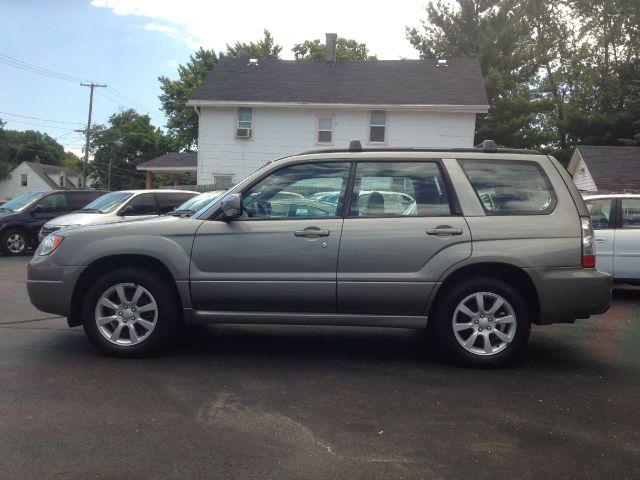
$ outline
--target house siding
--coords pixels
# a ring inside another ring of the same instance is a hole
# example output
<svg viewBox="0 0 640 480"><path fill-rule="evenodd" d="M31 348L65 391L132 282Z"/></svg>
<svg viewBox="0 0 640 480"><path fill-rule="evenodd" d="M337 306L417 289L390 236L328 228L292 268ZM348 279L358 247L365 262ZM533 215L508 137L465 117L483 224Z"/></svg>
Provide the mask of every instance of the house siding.
<svg viewBox="0 0 640 480"><path fill-rule="evenodd" d="M589 192L593 192L597 191L597 187L586 164L582 158L580 158L577 165L573 178L574 182L576 186L579 190Z"/></svg>
<svg viewBox="0 0 640 480"><path fill-rule="evenodd" d="M473 146L475 113L446 113L386 110L386 143L368 144L370 110L300 109L253 108L252 139L235 139L236 108L223 108L201 107L199 123L198 170L198 184L213 184L213 174L232 174L236 183L270 160L309 150L327 148L347 148L351 140L360 140L364 146L457 148ZM317 116L331 116L334 120L332 144L317 144Z"/></svg>
<svg viewBox="0 0 640 480"><path fill-rule="evenodd" d="M53 189L37 175L28 165L21 163L10 173L11 174L0 181L0 199L7 198L12 198L25 193L39 191L49 191ZM27 174L27 186L21 186L21 178L22 174Z"/></svg>

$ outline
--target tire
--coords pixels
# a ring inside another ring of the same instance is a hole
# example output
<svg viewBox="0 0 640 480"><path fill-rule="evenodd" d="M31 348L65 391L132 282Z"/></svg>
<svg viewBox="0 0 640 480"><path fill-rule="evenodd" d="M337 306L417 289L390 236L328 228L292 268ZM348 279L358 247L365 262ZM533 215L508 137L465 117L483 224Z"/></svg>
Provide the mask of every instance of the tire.
<svg viewBox="0 0 640 480"><path fill-rule="evenodd" d="M22 255L26 252L28 247L30 244L30 236L24 232L24 230L14 228L10 228L2 234L0 238L0 247L5 256L17 256Z"/></svg>
<svg viewBox="0 0 640 480"><path fill-rule="evenodd" d="M176 329L179 312L174 293L165 280L150 270L137 267L116 269L103 275L89 288L82 304L82 318L84 331L91 342L101 351L111 356L120 357L139 357L148 355L161 349L171 340Z"/></svg>
<svg viewBox="0 0 640 480"><path fill-rule="evenodd" d="M529 338L531 322L530 308L520 293L512 286L502 281L488 277L475 277L456 285L446 293L435 309L433 329L437 340L441 346L454 360L467 366L480 367L494 367L506 364L522 351ZM480 309L479 298L483 303Z"/></svg>

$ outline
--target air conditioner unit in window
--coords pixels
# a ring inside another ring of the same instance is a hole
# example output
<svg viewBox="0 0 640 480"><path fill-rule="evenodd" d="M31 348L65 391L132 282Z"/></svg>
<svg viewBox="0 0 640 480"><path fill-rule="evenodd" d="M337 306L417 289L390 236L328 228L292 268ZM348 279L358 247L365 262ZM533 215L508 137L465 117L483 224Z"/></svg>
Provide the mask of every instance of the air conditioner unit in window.
<svg viewBox="0 0 640 480"><path fill-rule="evenodd" d="M253 131L249 128L238 128L236 133L236 137L238 138L242 138L246 139L251 138L252 132Z"/></svg>

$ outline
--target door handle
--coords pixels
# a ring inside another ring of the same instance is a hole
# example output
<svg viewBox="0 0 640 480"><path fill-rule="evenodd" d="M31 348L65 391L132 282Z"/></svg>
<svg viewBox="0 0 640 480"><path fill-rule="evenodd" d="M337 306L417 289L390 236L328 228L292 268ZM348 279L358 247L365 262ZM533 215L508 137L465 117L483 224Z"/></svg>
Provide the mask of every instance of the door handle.
<svg viewBox="0 0 640 480"><path fill-rule="evenodd" d="M596 237L595 240L596 242L601 243L607 242L609 240L606 238L600 237Z"/></svg>
<svg viewBox="0 0 640 480"><path fill-rule="evenodd" d="M426 233L429 235L443 236L446 235L461 235L463 232L462 228L455 228L448 225L442 225L431 229L427 229Z"/></svg>
<svg viewBox="0 0 640 480"><path fill-rule="evenodd" d="M294 236L299 237L324 237L330 235L330 231L328 230L319 229L314 227L312 227L302 230L294 231Z"/></svg>

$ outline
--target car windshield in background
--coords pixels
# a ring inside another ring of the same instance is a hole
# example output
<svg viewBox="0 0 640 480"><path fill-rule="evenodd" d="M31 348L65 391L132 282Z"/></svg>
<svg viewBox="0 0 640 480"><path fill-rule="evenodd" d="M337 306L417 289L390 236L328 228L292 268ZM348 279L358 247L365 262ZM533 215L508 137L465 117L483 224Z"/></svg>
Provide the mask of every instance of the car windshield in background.
<svg viewBox="0 0 640 480"><path fill-rule="evenodd" d="M32 192L23 194L13 199L0 207L0 210L16 211L20 211L25 208L32 203L43 194L39 193L34 193Z"/></svg>
<svg viewBox="0 0 640 480"><path fill-rule="evenodd" d="M111 192L98 198L84 207L80 211L99 213L108 213L120 205L133 194L129 192Z"/></svg>
<svg viewBox="0 0 640 480"><path fill-rule="evenodd" d="M174 212L194 212L194 213L198 211L221 196L223 192L217 191L215 192L208 192L201 194L189 199L175 209Z"/></svg>

